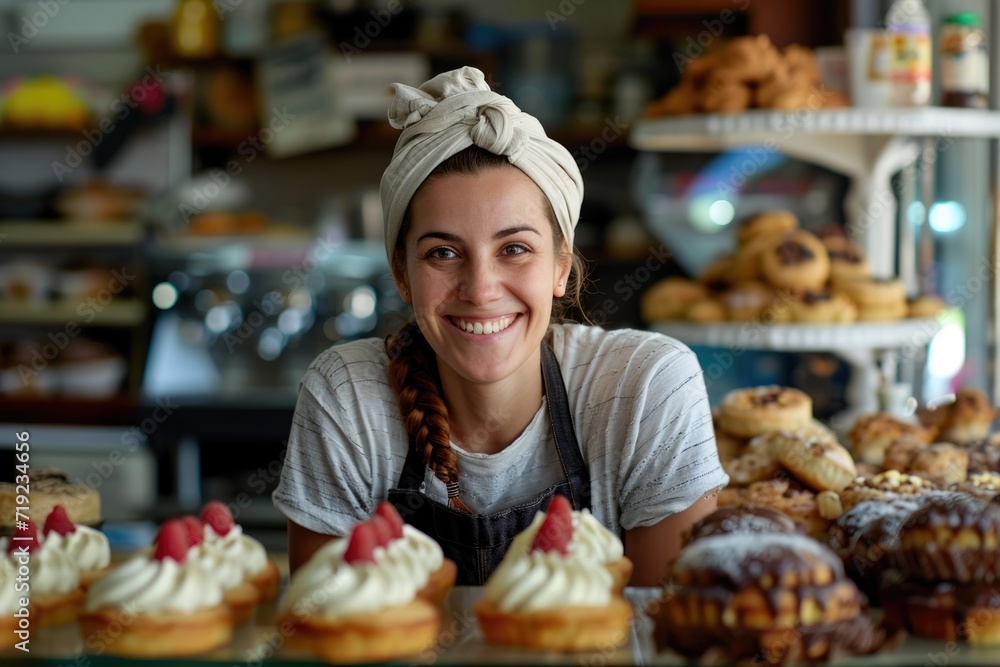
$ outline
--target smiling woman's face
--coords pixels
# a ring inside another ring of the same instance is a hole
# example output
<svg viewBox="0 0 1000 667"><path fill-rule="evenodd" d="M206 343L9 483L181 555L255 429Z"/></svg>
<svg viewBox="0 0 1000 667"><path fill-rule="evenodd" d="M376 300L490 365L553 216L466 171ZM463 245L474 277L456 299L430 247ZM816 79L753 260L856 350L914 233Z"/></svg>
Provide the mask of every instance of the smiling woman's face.
<svg viewBox="0 0 1000 667"><path fill-rule="evenodd" d="M538 373L537 362L541 341L549 324L553 299L564 294L572 260L565 248L557 254L545 198L535 183L518 169L492 168L473 174L451 174L427 180L411 202L410 221L405 240L405 275L397 277L406 301L411 302L420 330L437 355L442 378L451 373L475 384L497 382L524 373Z"/></svg>

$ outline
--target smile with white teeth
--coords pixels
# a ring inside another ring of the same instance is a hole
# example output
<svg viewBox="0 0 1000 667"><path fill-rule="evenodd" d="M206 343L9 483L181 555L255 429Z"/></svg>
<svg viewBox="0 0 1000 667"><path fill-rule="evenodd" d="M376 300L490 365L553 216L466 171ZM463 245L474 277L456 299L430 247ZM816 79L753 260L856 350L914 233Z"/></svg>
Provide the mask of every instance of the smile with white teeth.
<svg viewBox="0 0 1000 667"><path fill-rule="evenodd" d="M467 332L475 334L491 334L499 332L505 329L511 325L515 319L515 316L507 316L496 320L492 320L484 322L478 321L472 322L456 318L452 318L452 322L459 328Z"/></svg>

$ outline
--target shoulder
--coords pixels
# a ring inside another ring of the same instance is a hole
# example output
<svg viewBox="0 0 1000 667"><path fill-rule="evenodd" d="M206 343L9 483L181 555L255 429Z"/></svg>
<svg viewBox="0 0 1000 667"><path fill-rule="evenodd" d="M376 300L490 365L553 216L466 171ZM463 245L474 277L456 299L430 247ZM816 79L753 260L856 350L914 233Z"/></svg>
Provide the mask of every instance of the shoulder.
<svg viewBox="0 0 1000 667"><path fill-rule="evenodd" d="M386 381L386 372L388 360L383 341L378 338L366 338L335 345L320 353L309 366L302 384L309 386L324 385L335 390L341 385L348 382L352 383L369 380L379 380Z"/></svg>
<svg viewBox="0 0 1000 667"><path fill-rule="evenodd" d="M583 373L592 376L596 373L648 377L660 374L665 370L676 371L683 373L699 373L700 369L696 356L684 343L660 333L631 329L606 330L601 327L574 323L552 325L553 347L565 374Z"/></svg>

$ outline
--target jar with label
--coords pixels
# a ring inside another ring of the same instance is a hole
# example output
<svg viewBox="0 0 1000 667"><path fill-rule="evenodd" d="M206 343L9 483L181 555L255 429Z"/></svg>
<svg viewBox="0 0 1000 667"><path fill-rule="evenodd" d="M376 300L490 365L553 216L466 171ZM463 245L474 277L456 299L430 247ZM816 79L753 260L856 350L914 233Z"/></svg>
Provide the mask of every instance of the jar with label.
<svg viewBox="0 0 1000 667"><path fill-rule="evenodd" d="M989 78L988 73L989 61L985 34L981 27L980 17L974 13L964 12L947 17L942 27L940 40L942 105L954 107L986 108L988 103Z"/></svg>
<svg viewBox="0 0 1000 667"><path fill-rule="evenodd" d="M932 58L930 15L921 0L895 0L891 6L886 18L890 43L890 103L894 106L908 107L929 105L931 96Z"/></svg>

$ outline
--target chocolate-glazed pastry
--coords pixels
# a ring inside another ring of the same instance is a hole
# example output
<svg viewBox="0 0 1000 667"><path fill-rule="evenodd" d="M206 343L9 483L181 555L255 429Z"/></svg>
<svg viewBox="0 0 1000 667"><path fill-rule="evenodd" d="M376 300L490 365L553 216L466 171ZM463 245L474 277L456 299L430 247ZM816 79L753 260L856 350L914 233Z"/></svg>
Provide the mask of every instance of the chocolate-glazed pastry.
<svg viewBox="0 0 1000 667"><path fill-rule="evenodd" d="M748 659L774 665L803 661L822 661L845 655L875 652L885 644L886 637L868 616L866 598L845 575L840 561L831 550L803 535L752 533L720 535L698 539L687 546L671 566L668 588L652 614L655 622L654 636L659 648L669 648L688 658L697 659L711 652L721 653L730 661Z"/></svg>
<svg viewBox="0 0 1000 667"><path fill-rule="evenodd" d="M846 573L873 602L877 600L879 584L883 573L895 567L895 555L898 548L898 532L905 518L920 506L920 499L927 496L895 497L888 500L868 500L855 505L841 516L830 529L829 545L842 559Z"/></svg>
<svg viewBox="0 0 1000 667"><path fill-rule="evenodd" d="M936 582L930 583L917 580L893 582L886 586L882 596L886 627L903 629L915 635L945 641L964 641L973 644L997 645L1000 641L1000 586L996 582L989 584L956 584L949 582Z"/></svg>
<svg viewBox="0 0 1000 667"><path fill-rule="evenodd" d="M997 544L1000 533L1000 504L986 502L972 495L956 492L934 494L923 502L920 507L907 517L900 530L898 556L899 569L909 578L932 582L946 581L960 584L991 583L1000 579L1000 549Z"/></svg>
<svg viewBox="0 0 1000 667"><path fill-rule="evenodd" d="M968 473L970 476L975 473L992 472L1000 473L1000 434L995 434L982 440L975 441L967 446L969 457Z"/></svg>
<svg viewBox="0 0 1000 667"><path fill-rule="evenodd" d="M720 508L693 525L691 529L689 541L725 534L770 533L799 533L799 528L792 519L778 511L762 507L737 506Z"/></svg>

